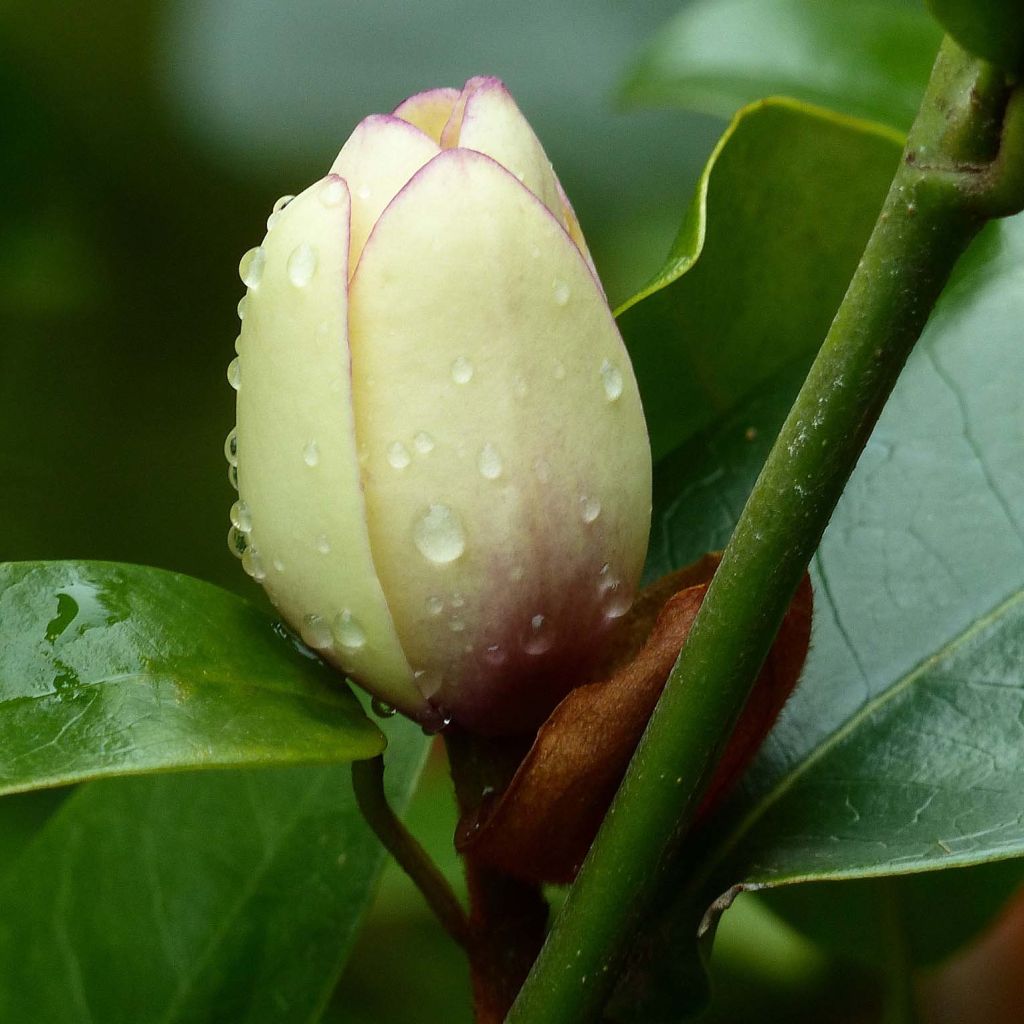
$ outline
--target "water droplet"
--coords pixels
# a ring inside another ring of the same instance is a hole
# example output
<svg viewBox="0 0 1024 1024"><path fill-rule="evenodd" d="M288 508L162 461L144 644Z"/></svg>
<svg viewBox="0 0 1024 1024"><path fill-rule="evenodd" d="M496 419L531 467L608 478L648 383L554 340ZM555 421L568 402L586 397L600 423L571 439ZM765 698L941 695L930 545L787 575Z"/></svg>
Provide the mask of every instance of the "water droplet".
<svg viewBox="0 0 1024 1024"><path fill-rule="evenodd" d="M237 466L238 460L237 431L234 427L226 437L224 445L224 454L230 466Z"/></svg>
<svg viewBox="0 0 1024 1024"><path fill-rule="evenodd" d="M303 620L300 632L302 640L310 647L316 650L323 650L332 646L332 634L327 622L320 616L316 614L307 614Z"/></svg>
<svg viewBox="0 0 1024 1024"><path fill-rule="evenodd" d="M285 195L276 200L272 208L272 211L267 220L267 232L271 231L279 220L283 209L296 197L292 195Z"/></svg>
<svg viewBox="0 0 1024 1024"><path fill-rule="evenodd" d="M564 282L556 280L553 284L553 292L556 305L563 306L567 304L571 294L569 286Z"/></svg>
<svg viewBox="0 0 1024 1024"><path fill-rule="evenodd" d="M435 443L430 434L425 431L420 431L414 436L413 443L417 452L423 455L431 453L435 447Z"/></svg>
<svg viewBox="0 0 1024 1024"><path fill-rule="evenodd" d="M265 252L262 247L257 246L248 250L241 258L238 269L241 281L248 288L254 289L259 286L265 266L266 260Z"/></svg>
<svg viewBox="0 0 1024 1024"><path fill-rule="evenodd" d="M493 665L499 665L505 662L507 657L506 652L497 644L492 644L487 646L484 653L484 657L487 662Z"/></svg>
<svg viewBox="0 0 1024 1024"><path fill-rule="evenodd" d="M345 648L352 651L361 649L366 645L367 639L365 632L360 624L353 616L349 609L345 609L334 619L334 635L340 645Z"/></svg>
<svg viewBox="0 0 1024 1024"><path fill-rule="evenodd" d="M446 564L459 558L465 550L465 537L462 525L456 513L446 504L431 504L428 509L414 525L413 540L419 550L429 561L439 564Z"/></svg>
<svg viewBox="0 0 1024 1024"><path fill-rule="evenodd" d="M566 368L560 361L556 360L554 364L553 371L554 378L557 380L563 380L566 376Z"/></svg>
<svg viewBox="0 0 1024 1024"><path fill-rule="evenodd" d="M599 590L601 594L604 614L608 618L612 619L619 618L626 614L632 605L632 599L622 581L610 572L610 566L606 563L602 568L600 573Z"/></svg>
<svg viewBox="0 0 1024 1024"><path fill-rule="evenodd" d="M484 478L492 480L497 478L501 475L503 467L502 460L494 445L488 442L484 445L479 454L478 461L479 471Z"/></svg>
<svg viewBox="0 0 1024 1024"><path fill-rule="evenodd" d="M452 593L450 600L451 607L458 609L464 607L465 603L465 599L461 592L456 591Z"/></svg>
<svg viewBox="0 0 1024 1024"><path fill-rule="evenodd" d="M466 384L471 380L474 374L474 368L469 359L464 356L458 356L451 365L451 375L454 382L458 384Z"/></svg>
<svg viewBox="0 0 1024 1024"><path fill-rule="evenodd" d="M241 558L250 544L247 535L236 527L232 526L229 530L227 540L229 551L237 558Z"/></svg>
<svg viewBox="0 0 1024 1024"><path fill-rule="evenodd" d="M358 186L355 191L357 196L362 200L366 200L370 198L371 194L371 190L369 186L363 183L362 185Z"/></svg>
<svg viewBox="0 0 1024 1024"><path fill-rule="evenodd" d="M244 533L250 533L252 529L252 522L250 510L244 501L239 500L232 505L229 513L232 524L238 529Z"/></svg>
<svg viewBox="0 0 1024 1024"><path fill-rule="evenodd" d="M235 391L238 391L240 387L240 359L236 356L228 365L226 374L228 382Z"/></svg>
<svg viewBox="0 0 1024 1024"><path fill-rule="evenodd" d="M596 498L588 496L580 496L580 504L581 516L584 522L588 524L593 523L599 516L601 512L601 502Z"/></svg>
<svg viewBox="0 0 1024 1024"><path fill-rule="evenodd" d="M543 614L536 614L531 618L529 628L523 639L523 649L527 654L536 655L544 653L552 647L554 639L554 631L552 626Z"/></svg>
<svg viewBox="0 0 1024 1024"><path fill-rule="evenodd" d="M283 573L285 569L285 566L283 562L280 558L273 558L272 565L275 571L279 573Z"/></svg>
<svg viewBox="0 0 1024 1024"><path fill-rule="evenodd" d="M266 573L261 559L257 550L254 546L250 545L241 556L243 570L251 577L258 582L266 578Z"/></svg>
<svg viewBox="0 0 1024 1024"><path fill-rule="evenodd" d="M287 263L287 274L292 284L297 287L305 287L310 283L317 269L317 250L308 243L302 243L293 250L289 256Z"/></svg>
<svg viewBox="0 0 1024 1024"><path fill-rule="evenodd" d="M623 391L623 380L621 372L606 358L602 363L600 371L603 387L608 401L616 401L621 395Z"/></svg>
<svg viewBox="0 0 1024 1024"><path fill-rule="evenodd" d="M389 704L378 698L374 697L371 701L371 710L377 717L385 719L393 717L396 713L396 708Z"/></svg>
<svg viewBox="0 0 1024 1024"><path fill-rule="evenodd" d="M331 550L331 545L328 538L325 534L321 534L316 538L315 545L317 551L322 554L328 554Z"/></svg>
<svg viewBox="0 0 1024 1024"><path fill-rule="evenodd" d="M243 295L239 301L237 307L237 314L240 321L244 321L246 315L248 295Z"/></svg>
<svg viewBox="0 0 1024 1024"><path fill-rule="evenodd" d="M338 177L331 175L325 182L319 192L319 198L322 204L327 207L333 207L338 205L345 199L345 186L342 180Z"/></svg>
<svg viewBox="0 0 1024 1024"><path fill-rule="evenodd" d="M426 598L425 604L428 614L435 616L439 615L443 612L444 604L442 598L436 595L431 595Z"/></svg>
<svg viewBox="0 0 1024 1024"><path fill-rule="evenodd" d="M405 468L411 463L411 457L409 452L405 445L400 441L394 441L389 446L387 452L387 462L395 469L401 470Z"/></svg>
<svg viewBox="0 0 1024 1024"><path fill-rule="evenodd" d="M236 338L234 344L234 350L236 354L240 354L241 344L242 340L242 336L240 333Z"/></svg>
<svg viewBox="0 0 1024 1024"><path fill-rule="evenodd" d="M454 617L450 620L449 627L451 631L456 633L464 631L466 627L465 621L459 617Z"/></svg>
<svg viewBox="0 0 1024 1024"><path fill-rule="evenodd" d="M238 489L238 472L237 465L229 465L228 470L228 479L231 486L237 491Z"/></svg>
<svg viewBox="0 0 1024 1024"><path fill-rule="evenodd" d="M538 479L541 483L545 483L549 482L551 475L551 467L549 461L539 456L533 463L533 469Z"/></svg>
<svg viewBox="0 0 1024 1024"><path fill-rule="evenodd" d="M303 447L303 460L306 465L311 468L318 465L320 458L319 448L316 440L311 440Z"/></svg>

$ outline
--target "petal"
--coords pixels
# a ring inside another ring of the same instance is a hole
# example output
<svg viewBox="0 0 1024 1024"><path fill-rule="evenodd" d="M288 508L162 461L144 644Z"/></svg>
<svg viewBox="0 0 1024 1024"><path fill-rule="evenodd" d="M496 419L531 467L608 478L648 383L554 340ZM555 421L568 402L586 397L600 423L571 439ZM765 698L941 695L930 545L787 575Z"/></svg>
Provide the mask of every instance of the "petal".
<svg viewBox="0 0 1024 1024"><path fill-rule="evenodd" d="M381 698L414 715L427 711L411 675L372 561L355 439L346 325L349 198L343 181L330 175L298 196L284 210L262 244L265 260L260 281L250 288L241 333L237 426L240 498L250 509L253 527L251 536L266 575L264 585L283 617L313 643L324 657L366 682Z"/></svg>
<svg viewBox="0 0 1024 1024"><path fill-rule="evenodd" d="M404 120L389 115L372 115L361 122L346 142L331 168L330 173L340 175L348 184L352 207L351 222L350 277L357 264L367 237L380 214L397 193L421 167L440 152L438 145L419 130Z"/></svg>
<svg viewBox="0 0 1024 1024"><path fill-rule="evenodd" d="M419 172L379 219L351 284L350 324L356 420L374 559L405 651L414 668L426 673L440 706L471 727L490 732L513 732L535 724L596 655L637 584L647 542L650 507L650 451L639 396L620 336L590 270L564 230L530 192L489 158L460 148L443 153Z"/></svg>
<svg viewBox="0 0 1024 1024"><path fill-rule="evenodd" d="M392 112L393 116L400 118L418 128L436 142L440 143L441 134L454 106L460 95L460 90L452 88L438 88L419 93L405 100Z"/></svg>
<svg viewBox="0 0 1024 1024"><path fill-rule="evenodd" d="M539 141L502 82L495 78L478 77L469 80L454 108L442 135L442 148L460 147L477 151L491 157L508 170L544 203L560 223L567 227L558 183L550 162Z"/></svg>

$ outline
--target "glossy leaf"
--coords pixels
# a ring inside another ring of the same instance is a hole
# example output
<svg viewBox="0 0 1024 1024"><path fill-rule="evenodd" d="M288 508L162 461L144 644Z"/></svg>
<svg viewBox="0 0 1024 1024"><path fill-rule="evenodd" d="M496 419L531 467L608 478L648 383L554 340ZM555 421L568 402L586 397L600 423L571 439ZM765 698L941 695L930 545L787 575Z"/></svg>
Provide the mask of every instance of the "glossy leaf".
<svg viewBox="0 0 1024 1024"><path fill-rule="evenodd" d="M365 910L384 858L381 846L362 821L352 797L348 767L312 766L98 781L78 788L43 822L17 855L0 865L0 1020L53 1024L223 1024L269 1024L316 1021L327 1002ZM393 804L403 808L418 775L428 742L416 726L397 718L383 725L391 741L386 782ZM8 808L18 797L0 801L0 835L8 827Z"/></svg>
<svg viewBox="0 0 1024 1024"><path fill-rule="evenodd" d="M698 838L679 874L697 882L672 889L674 920L650 942L677 951L673 965L663 961L646 987L678 1001L693 982L679 954L691 950L700 911L725 891L969 867L1024 854L1024 462L1021 444L1024 366L1018 331L1024 308L1018 270L1024 257L1024 217L989 226L961 262L866 449L811 566L816 602L814 638L804 678L727 812ZM802 350L713 426L696 435L656 467L655 522L648 575L654 577L725 543L817 344L807 337ZM661 299L674 321L700 337L727 336L734 307L709 304L675 286L677 302ZM709 215L707 238L732 255L717 270L742 279L759 256L760 229L750 220L743 233ZM922 960L949 951L980 923L962 914L951 919ZM771 166L771 154L749 160L745 173L761 179ZM828 261L828 248L809 248L801 259ZM781 260L773 269L780 279L801 270ZM799 222L814 222L816 209L790 210ZM657 1008L638 1001L637 1014L657 1021ZM710 924L729 903L714 907Z"/></svg>
<svg viewBox="0 0 1024 1024"><path fill-rule="evenodd" d="M679 107L728 116L745 104L767 96L785 95L906 129L916 113L941 36L940 28L919 9L900 3L871 0L700 0L687 6L666 25L644 51L624 87L624 97L629 103Z"/></svg>
<svg viewBox="0 0 1024 1024"><path fill-rule="evenodd" d="M754 105L737 115L708 161L667 262L651 283L619 310L619 324L633 357L656 459L727 412L781 368L795 361L805 366L825 333L862 250L900 154L897 134L784 99ZM744 252L735 250L736 239L743 239Z"/></svg>
<svg viewBox="0 0 1024 1024"><path fill-rule="evenodd" d="M266 615L231 594L188 577L149 568L101 563L57 562L0 564L0 793L18 792L104 776L197 768L343 762L374 756L384 748L383 736L364 714L344 682Z"/></svg>

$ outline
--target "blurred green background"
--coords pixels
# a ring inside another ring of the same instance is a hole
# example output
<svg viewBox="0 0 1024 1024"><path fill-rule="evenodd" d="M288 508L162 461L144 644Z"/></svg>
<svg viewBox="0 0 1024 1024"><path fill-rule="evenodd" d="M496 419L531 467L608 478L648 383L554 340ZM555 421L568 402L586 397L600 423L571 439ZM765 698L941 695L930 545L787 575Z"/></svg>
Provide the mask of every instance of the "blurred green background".
<svg viewBox="0 0 1024 1024"><path fill-rule="evenodd" d="M0 11L0 560L85 558L147 563L209 579L257 599L259 595L226 549L230 490L221 444L233 421L233 395L224 378L237 330L238 258L261 239L272 202L320 178L359 118L391 109L409 93L484 73L502 76L537 131L574 203L613 301L625 296L655 270L668 248L700 167L722 128L719 119L675 113L615 111L614 93L639 46L680 7L678 1L485 4L459 0L349 2L345 0L140 0L71 5L50 0L15 0ZM334 1022L469 1020L467 977L458 955L393 867L331 1011ZM434 762L413 811L414 826L456 876L451 844L454 812L442 766ZM402 986L385 983L392 972L401 972Z"/></svg>

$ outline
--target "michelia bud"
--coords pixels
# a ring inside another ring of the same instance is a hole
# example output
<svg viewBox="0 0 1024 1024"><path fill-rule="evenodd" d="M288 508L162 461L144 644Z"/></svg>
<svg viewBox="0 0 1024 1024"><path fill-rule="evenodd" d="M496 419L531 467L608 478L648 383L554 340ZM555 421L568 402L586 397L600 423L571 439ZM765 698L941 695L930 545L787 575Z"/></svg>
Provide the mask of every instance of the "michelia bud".
<svg viewBox="0 0 1024 1024"><path fill-rule="evenodd" d="M237 359L228 373L238 390L237 428L227 443L239 490L230 543L283 615L309 645L382 700L434 729L451 721L484 734L514 733L534 727L595 662L637 587L648 538L651 494L650 450L635 378L573 213L538 140L499 80L475 77L462 90L438 89L411 97L389 115L372 115L357 126L325 178L274 209L263 244L244 256L239 270L246 286Z"/></svg>

